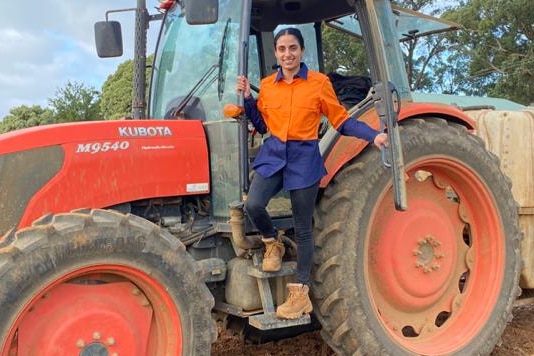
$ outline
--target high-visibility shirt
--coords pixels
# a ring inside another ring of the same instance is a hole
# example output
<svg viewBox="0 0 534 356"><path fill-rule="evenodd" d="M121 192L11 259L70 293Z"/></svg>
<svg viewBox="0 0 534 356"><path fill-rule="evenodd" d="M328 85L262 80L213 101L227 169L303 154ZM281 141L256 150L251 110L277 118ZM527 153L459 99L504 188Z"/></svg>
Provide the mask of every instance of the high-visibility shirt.
<svg viewBox="0 0 534 356"><path fill-rule="evenodd" d="M253 169L259 174L267 178L283 169L284 190L291 190L309 187L317 182L327 173L319 150L318 139L319 127L322 115L326 116L334 128L344 135L353 136L372 142L376 136L378 132L366 124L350 117L344 106L340 104L329 78L322 73L308 70L305 64L301 63L300 69L291 83L285 83L281 69L274 73L262 79L258 99L250 97L245 99L245 108L246 114L260 134L270 132L271 136L265 140L253 162Z"/></svg>

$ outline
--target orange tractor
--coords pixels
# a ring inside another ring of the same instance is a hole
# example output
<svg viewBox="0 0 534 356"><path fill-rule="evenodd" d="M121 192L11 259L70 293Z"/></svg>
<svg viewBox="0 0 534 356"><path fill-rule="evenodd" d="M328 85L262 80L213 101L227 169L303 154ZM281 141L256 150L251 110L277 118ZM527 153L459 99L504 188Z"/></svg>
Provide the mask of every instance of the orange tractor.
<svg viewBox="0 0 534 356"><path fill-rule="evenodd" d="M244 335L274 338L319 327L326 342L341 355L483 355L491 352L509 320L519 289L521 235L517 209L507 177L501 172L498 160L473 133L475 122L457 107L412 101L398 40L448 30L452 24L398 8L384 0L183 0L162 2L159 15L149 15L144 0L138 0L136 15L136 41L133 119L41 126L0 135L0 234L0 355L208 355L220 329L235 328ZM355 117L389 133L390 144L383 153L356 139L341 136L325 123L320 130L320 147L329 174L322 179L314 217L315 258L311 291L314 313L295 320L279 320L273 310L284 298L284 284L292 279L295 269L292 213L285 192L276 197L268 207L278 229L285 231L287 250L281 272L267 273L260 270L262 252L258 234L243 211L251 173L249 167L264 138L251 130L239 108L243 99L234 91L237 75L246 75L254 86L274 69L273 33L287 25L300 27L306 41L306 64L317 71L325 70L321 36L324 25L362 39L368 56L370 83L360 102L350 107ZM105 57L122 54L120 25L112 20L95 24L98 52ZM145 64L146 32L150 20L162 20L152 73L149 101L145 106Z"/></svg>

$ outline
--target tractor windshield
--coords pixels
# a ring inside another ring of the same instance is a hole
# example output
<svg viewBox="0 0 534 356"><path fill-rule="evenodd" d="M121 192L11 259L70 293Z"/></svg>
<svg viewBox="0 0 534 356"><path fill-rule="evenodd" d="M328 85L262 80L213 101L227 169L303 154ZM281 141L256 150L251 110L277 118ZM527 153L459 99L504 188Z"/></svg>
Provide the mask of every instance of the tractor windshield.
<svg viewBox="0 0 534 356"><path fill-rule="evenodd" d="M167 14L161 32L153 69L150 115L153 118L174 118L197 119L208 121L220 120L224 103L235 100L236 95L235 88L237 72L239 24L241 19L239 1L231 0L221 1L218 23L207 25L189 25L186 21L185 15L179 5Z"/></svg>

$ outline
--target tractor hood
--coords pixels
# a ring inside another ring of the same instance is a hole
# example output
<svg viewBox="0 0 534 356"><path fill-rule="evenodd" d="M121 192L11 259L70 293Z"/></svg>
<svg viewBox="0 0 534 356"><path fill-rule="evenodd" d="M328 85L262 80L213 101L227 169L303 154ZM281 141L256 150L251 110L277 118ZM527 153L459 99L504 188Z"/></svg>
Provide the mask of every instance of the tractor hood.
<svg viewBox="0 0 534 356"><path fill-rule="evenodd" d="M64 212L80 208L103 208L130 201L149 198L209 193L209 167L206 136L201 122L192 120L121 120L114 121L88 122L43 126L11 132L0 136L0 234L13 227L24 227L44 214Z"/></svg>

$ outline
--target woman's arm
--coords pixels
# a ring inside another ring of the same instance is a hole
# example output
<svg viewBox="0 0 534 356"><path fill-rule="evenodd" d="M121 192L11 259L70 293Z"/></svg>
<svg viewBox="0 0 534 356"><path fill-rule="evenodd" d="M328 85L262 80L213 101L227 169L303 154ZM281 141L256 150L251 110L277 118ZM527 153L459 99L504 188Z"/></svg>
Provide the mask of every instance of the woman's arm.
<svg viewBox="0 0 534 356"><path fill-rule="evenodd" d="M247 116L252 123L256 130L261 134L265 134L268 130L264 120L262 116L257 107L256 99L251 96L244 98L244 104L245 112Z"/></svg>

